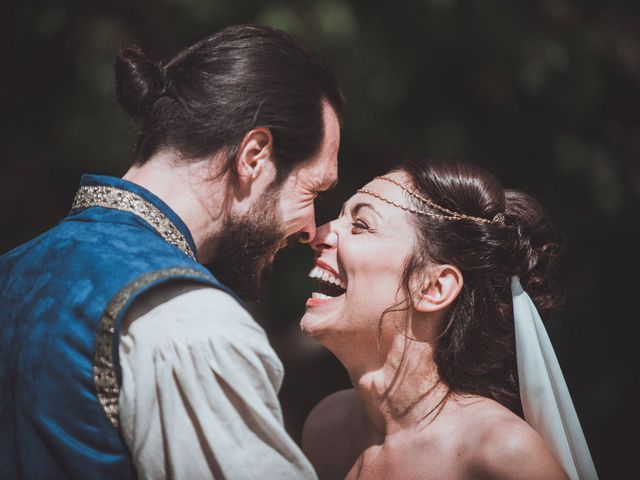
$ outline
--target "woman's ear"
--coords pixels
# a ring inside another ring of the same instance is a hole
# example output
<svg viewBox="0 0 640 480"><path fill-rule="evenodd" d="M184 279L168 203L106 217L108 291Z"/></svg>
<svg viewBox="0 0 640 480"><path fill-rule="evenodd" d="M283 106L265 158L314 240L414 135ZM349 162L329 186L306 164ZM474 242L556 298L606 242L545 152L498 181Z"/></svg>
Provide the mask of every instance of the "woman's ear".
<svg viewBox="0 0 640 480"><path fill-rule="evenodd" d="M414 308L420 312L436 312L444 310L447 307L457 298L463 286L463 276L459 269L454 266L445 264L429 267L428 274L422 278L422 283L416 286L414 300Z"/></svg>

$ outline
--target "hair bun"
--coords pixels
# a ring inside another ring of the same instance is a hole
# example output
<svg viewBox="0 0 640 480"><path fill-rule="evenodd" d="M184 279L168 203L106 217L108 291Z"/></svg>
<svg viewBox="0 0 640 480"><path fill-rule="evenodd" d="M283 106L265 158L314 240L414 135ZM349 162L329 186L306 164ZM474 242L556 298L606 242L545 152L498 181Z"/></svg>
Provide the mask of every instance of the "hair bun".
<svg viewBox="0 0 640 480"><path fill-rule="evenodd" d="M135 121L143 122L152 104L164 93L166 82L164 68L150 61L141 49L135 45L121 49L117 56L115 65L116 93L119 104Z"/></svg>
<svg viewBox="0 0 640 480"><path fill-rule="evenodd" d="M513 274L519 276L523 285L544 317L546 312L558 306L563 300L557 281L558 263L561 246L560 240L550 218L539 201L530 195L520 190L505 189L506 205L505 216L507 223L513 227L512 246L512 262Z"/></svg>

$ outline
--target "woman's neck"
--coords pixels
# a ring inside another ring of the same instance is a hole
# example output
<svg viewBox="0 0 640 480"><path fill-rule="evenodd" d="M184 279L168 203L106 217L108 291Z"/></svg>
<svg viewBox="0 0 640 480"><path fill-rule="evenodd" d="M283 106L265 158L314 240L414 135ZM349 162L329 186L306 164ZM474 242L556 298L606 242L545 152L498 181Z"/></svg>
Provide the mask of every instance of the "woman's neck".
<svg viewBox="0 0 640 480"><path fill-rule="evenodd" d="M349 374L353 385L362 400L373 435L379 439L409 428L420 426L432 416L447 396L448 388L440 381L433 358L434 346L431 342L414 340L398 334L388 341L386 345L369 353L369 359L362 359L362 349L359 356L351 361L343 355L339 355Z"/></svg>

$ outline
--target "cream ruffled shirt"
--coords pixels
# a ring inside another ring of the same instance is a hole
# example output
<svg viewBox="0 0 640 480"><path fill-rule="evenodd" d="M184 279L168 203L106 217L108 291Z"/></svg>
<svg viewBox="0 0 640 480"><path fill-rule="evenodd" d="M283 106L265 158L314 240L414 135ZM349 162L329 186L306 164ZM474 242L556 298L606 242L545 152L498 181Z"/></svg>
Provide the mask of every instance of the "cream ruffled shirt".
<svg viewBox="0 0 640 480"><path fill-rule="evenodd" d="M190 285L169 285L153 290L136 301L123 320L119 350L122 373L122 387L119 400L122 432L140 478L145 479L316 479L311 465L284 429L281 409L277 395L283 379L283 367L269 343L264 331L244 309L228 294L212 288Z"/></svg>

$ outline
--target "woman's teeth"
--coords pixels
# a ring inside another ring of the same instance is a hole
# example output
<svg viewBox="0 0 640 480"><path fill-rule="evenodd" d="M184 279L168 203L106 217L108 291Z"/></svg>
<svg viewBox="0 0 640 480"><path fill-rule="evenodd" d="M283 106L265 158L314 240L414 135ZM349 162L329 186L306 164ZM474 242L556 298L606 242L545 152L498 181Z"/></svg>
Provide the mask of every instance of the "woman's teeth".
<svg viewBox="0 0 640 480"><path fill-rule="evenodd" d="M318 279L323 281L334 285L343 289L346 289L346 285L338 278L331 273L321 268L322 267L315 266L309 274L310 278Z"/></svg>
<svg viewBox="0 0 640 480"><path fill-rule="evenodd" d="M312 294L312 298L319 299L328 299L333 298L333 297L317 292L313 292Z"/></svg>

